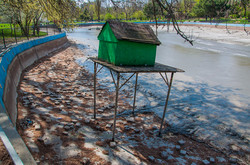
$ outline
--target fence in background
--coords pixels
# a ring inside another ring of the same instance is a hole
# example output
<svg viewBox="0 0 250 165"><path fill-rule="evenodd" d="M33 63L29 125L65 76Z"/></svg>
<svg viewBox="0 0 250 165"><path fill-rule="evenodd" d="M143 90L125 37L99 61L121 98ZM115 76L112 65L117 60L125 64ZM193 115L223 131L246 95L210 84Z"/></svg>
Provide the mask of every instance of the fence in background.
<svg viewBox="0 0 250 165"><path fill-rule="evenodd" d="M19 43L24 41L31 40L37 38L44 37L42 36L54 35L62 32L56 27L58 26L52 25L45 25L43 26L39 26L39 33L38 35L36 30L35 32L37 33L34 35L33 34L33 27L30 27L30 32L28 37L23 35L20 28L21 27L3 28L0 27L0 52L2 52L6 49L11 46Z"/></svg>
<svg viewBox="0 0 250 165"><path fill-rule="evenodd" d="M2 99L5 85L5 80L7 75L8 67L9 66L16 55L26 50L38 45L51 41L61 38L65 37L66 35L66 33L60 33L60 34L44 37L37 39L24 42L18 43L8 48L3 52L0 53L0 104L5 108L4 104Z"/></svg>

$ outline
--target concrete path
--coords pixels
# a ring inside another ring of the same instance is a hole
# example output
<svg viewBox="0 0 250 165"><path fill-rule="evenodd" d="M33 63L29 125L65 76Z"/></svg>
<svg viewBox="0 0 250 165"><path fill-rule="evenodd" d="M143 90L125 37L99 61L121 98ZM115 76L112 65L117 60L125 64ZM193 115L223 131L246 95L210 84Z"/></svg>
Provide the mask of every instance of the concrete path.
<svg viewBox="0 0 250 165"><path fill-rule="evenodd" d="M36 163L28 149L20 136L10 120L10 119L6 113L1 105L0 106L0 129L4 131L3 135L4 140L3 140L1 135L1 137L12 159L16 164L27 164L31 165L36 164ZM13 151L13 147L15 151L14 153ZM4 136L5 133L6 136ZM17 155L15 153L16 151ZM7 141L7 146L6 144Z"/></svg>

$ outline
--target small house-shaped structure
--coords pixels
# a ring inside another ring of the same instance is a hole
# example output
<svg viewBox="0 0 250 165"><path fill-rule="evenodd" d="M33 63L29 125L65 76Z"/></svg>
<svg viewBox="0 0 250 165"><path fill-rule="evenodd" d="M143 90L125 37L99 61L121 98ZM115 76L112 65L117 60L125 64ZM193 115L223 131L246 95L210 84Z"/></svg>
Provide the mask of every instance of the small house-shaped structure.
<svg viewBox="0 0 250 165"><path fill-rule="evenodd" d="M128 23L116 21L107 21L102 28L102 29L98 36L99 44L98 59L111 63L115 65L132 66L152 66L155 64L156 50L157 45L161 44L160 42L149 25L138 24L132 23Z"/></svg>

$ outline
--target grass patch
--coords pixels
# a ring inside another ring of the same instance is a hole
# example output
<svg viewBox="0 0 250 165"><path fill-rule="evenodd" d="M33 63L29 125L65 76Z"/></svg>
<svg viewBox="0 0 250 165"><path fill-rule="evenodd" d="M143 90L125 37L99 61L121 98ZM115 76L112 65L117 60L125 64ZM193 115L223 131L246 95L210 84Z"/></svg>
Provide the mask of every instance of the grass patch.
<svg viewBox="0 0 250 165"><path fill-rule="evenodd" d="M5 29L1 29L0 31L0 35L2 38L4 32L4 37L6 38L15 37L14 30L11 31L11 29ZM16 29L16 37L26 37L22 34L20 29ZM46 36L47 34L46 32L40 31L39 33L39 37ZM30 36L29 37L38 37L37 33L35 36L33 34L33 30L30 30L29 32ZM2 30L3 30L3 34L2 31Z"/></svg>
<svg viewBox="0 0 250 165"><path fill-rule="evenodd" d="M11 26L12 25L12 29L13 27L14 29L14 24L13 24L9 25L11 24L4 23L0 23L0 29L2 29L11 28ZM18 26L20 25L15 25L16 28L20 27Z"/></svg>
<svg viewBox="0 0 250 165"><path fill-rule="evenodd" d="M5 24L1 23L0 25L0 29L10 28L10 24Z"/></svg>

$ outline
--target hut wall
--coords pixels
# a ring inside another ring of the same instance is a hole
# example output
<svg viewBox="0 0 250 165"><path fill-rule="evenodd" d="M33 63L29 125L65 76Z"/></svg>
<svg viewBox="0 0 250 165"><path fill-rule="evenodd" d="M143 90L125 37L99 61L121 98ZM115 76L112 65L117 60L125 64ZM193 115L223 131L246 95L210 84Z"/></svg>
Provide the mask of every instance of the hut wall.
<svg viewBox="0 0 250 165"><path fill-rule="evenodd" d="M156 50L156 45L141 43L134 42L122 40L120 42L119 40L118 46L116 50L115 65L137 66L152 66L155 64Z"/></svg>

